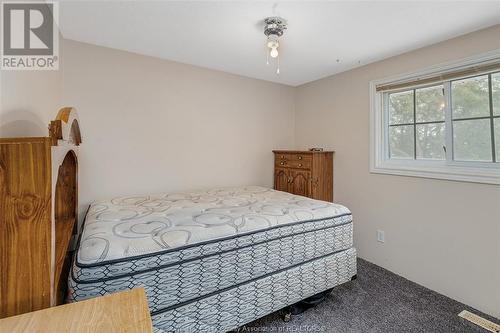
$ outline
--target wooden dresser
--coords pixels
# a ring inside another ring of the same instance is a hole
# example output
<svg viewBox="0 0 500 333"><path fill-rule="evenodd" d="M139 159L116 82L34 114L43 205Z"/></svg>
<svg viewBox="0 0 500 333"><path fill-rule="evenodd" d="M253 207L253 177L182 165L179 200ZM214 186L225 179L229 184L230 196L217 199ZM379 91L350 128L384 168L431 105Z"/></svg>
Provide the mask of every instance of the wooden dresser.
<svg viewBox="0 0 500 333"><path fill-rule="evenodd" d="M78 168L77 162L78 147L81 141L76 112L71 108L62 108L55 120L51 122L49 137L0 138L0 318L16 315L45 308L62 303L64 297L71 256L69 252L70 239L76 233L78 200L77 188Z"/></svg>
<svg viewBox="0 0 500 333"><path fill-rule="evenodd" d="M333 151L312 152L308 151L274 150L275 161L274 174L274 189L312 198L315 199L333 202Z"/></svg>

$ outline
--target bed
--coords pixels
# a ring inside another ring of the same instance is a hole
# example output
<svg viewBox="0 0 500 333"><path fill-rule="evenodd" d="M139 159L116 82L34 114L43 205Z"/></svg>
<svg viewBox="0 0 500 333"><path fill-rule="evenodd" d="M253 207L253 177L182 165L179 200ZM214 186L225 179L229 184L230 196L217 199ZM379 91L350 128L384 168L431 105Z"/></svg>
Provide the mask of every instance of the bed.
<svg viewBox="0 0 500 333"><path fill-rule="evenodd" d="M270 313L348 281L356 274L356 253L352 241L353 226L351 212L342 205L315 200L257 186L222 188L186 193L177 193L118 198L93 203L88 211L70 272L68 301L77 301L143 285L146 291L155 329L159 332L222 332L234 329Z"/></svg>

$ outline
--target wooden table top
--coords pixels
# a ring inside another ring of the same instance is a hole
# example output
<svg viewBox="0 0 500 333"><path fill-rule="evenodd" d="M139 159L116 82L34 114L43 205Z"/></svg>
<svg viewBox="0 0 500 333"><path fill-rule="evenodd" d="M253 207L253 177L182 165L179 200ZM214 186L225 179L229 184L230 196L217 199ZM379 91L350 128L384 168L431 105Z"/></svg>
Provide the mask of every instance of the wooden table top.
<svg viewBox="0 0 500 333"><path fill-rule="evenodd" d="M129 333L144 333L153 332L151 319L146 296L143 287L116 293L79 302L67 304L6 318L0 320L0 333L37 332L58 332L65 332L78 333L82 332Z"/></svg>

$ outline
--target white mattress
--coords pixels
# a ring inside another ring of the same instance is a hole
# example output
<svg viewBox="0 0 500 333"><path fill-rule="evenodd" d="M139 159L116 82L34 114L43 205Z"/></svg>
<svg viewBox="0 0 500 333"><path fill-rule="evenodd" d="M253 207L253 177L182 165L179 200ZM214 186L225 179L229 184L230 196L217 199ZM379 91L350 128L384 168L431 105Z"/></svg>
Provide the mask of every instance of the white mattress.
<svg viewBox="0 0 500 333"><path fill-rule="evenodd" d="M162 251L220 239L228 238L274 227L290 225L297 222L313 221L350 214L349 210L344 206L317 200L256 186L225 188L185 193L164 194L133 197L121 197L106 201L95 202L88 212L77 255L78 264L91 265L132 257L142 256Z"/></svg>

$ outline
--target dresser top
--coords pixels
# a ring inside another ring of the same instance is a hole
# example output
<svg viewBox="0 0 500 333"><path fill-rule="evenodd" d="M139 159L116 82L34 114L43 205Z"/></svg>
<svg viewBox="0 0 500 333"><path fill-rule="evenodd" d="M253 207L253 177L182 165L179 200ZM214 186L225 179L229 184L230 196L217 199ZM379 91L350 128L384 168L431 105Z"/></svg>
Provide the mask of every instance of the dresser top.
<svg viewBox="0 0 500 333"><path fill-rule="evenodd" d="M79 302L62 305L7 318L0 320L0 332L71 332L75 333L92 332L119 332L140 333L153 332L151 319L144 288L137 288L130 290L116 293Z"/></svg>
<svg viewBox="0 0 500 333"><path fill-rule="evenodd" d="M334 151L318 151L300 150L275 150L271 151L274 153L278 153L299 154L313 154L330 153L334 153Z"/></svg>

